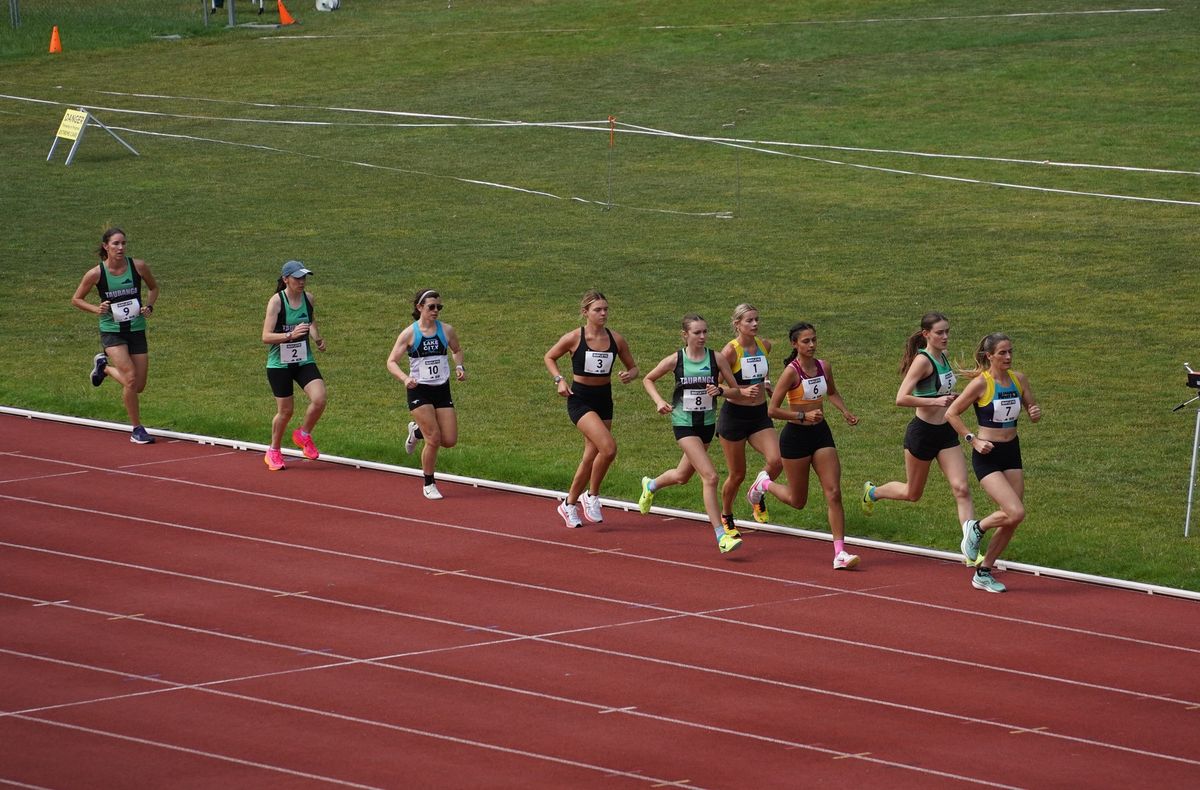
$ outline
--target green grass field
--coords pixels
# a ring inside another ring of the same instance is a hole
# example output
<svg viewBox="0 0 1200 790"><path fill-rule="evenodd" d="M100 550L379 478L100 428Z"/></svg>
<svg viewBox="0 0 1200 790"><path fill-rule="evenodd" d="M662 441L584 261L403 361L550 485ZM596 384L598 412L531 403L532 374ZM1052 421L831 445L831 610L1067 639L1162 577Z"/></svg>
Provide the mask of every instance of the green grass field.
<svg viewBox="0 0 1200 790"><path fill-rule="evenodd" d="M151 329L151 381L142 403L147 425L264 442L273 410L258 332L282 261L307 261L330 351L319 360L332 397L318 434L323 451L411 465L401 446L408 412L383 363L419 289L439 287L466 349L471 381L455 388L462 442L440 459L444 471L565 489L581 444L545 374L541 354L577 320L581 292L601 287L643 371L677 347L679 317L698 310L724 342L733 305L746 300L761 308L765 335L785 346L788 325L811 320L859 427L836 423L850 534L950 549L958 542L952 498L936 471L921 503L883 503L868 521L853 503L861 482L902 476L901 435L912 412L893 406L902 342L927 309L952 316L952 351L964 364L984 333L1007 330L1045 410L1040 424L1022 423L1029 514L1006 558L1200 591L1200 526L1182 538L1194 411L1170 412L1188 396L1181 362L1199 363L1200 138L1195 135L1200 9L1193 1L1150 13L1087 13L1123 8L1104 2L607 2L347 0L341 12L318 15L307 2L287 6L302 24L281 30L222 29L172 42L128 33L64 38L64 55L9 55L0 60L0 162L5 353L0 358L0 403L123 421L117 389L84 380L97 343L95 321L68 304L106 225L125 228L133 255L150 262L164 290ZM618 456L603 493L633 500L641 474L661 472L679 453L638 382L616 392ZM142 153L136 158L93 128L72 167L45 160L64 108L86 105ZM817 490L806 512L774 506L773 521L823 530L825 513ZM660 494L660 504L700 509L699 484ZM604 122L611 114L621 126L613 149ZM742 149L710 142L714 136L745 141ZM461 118L527 123L484 126ZM548 505L546 530L562 527ZM991 503L976 489L979 513Z"/></svg>

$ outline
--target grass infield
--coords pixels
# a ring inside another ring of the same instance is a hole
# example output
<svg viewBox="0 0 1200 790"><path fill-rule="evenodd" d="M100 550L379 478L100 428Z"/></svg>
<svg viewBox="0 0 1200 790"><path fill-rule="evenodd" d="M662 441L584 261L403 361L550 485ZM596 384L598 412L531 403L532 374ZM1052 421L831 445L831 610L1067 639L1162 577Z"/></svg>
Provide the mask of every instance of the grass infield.
<svg viewBox="0 0 1200 790"><path fill-rule="evenodd" d="M85 377L98 341L94 321L68 304L105 226L121 225L164 289L150 329L151 375L142 410L147 425L263 442L273 410L258 332L282 261L304 259L330 351L319 358L331 399L317 434L324 451L402 464L407 410L383 363L419 289L438 287L466 350L470 381L455 388L462 442L439 462L449 472L565 489L581 444L540 363L546 347L578 321L578 299L587 287L601 287L643 371L677 347L679 318L693 310L709 318L714 345L727 339L729 312L742 300L756 304L781 361L790 323L811 320L859 427L832 423L842 461L849 534L949 549L959 542L952 498L936 471L921 503L881 503L867 520L854 503L863 479L881 483L904 474L900 441L911 412L893 406L902 343L926 309L952 317L951 353L965 364L981 335L1000 329L1013 335L1016 367L1029 375L1046 415L1037 426L1021 420L1029 516L1005 555L1013 560L1200 590L1200 524L1182 538L1195 407L1171 413L1188 396L1181 362L1199 363L1200 146L1195 135L1195 75L1200 69L1200 10L1195 3L1137 13L1099 2L697 2L417 2L353 0L331 15L288 4L301 25L277 30L223 29L168 42L128 33L70 38L62 55L4 55L0 84L0 163L5 354L0 355L0 403L121 421L120 397L110 383L95 391ZM637 383L615 389L618 456L603 493L636 500L639 480L678 460L668 426ZM135 158L97 128L89 131L72 167L44 161L65 106L88 105L142 154ZM816 484L808 509L796 513L775 502L772 520L820 530L825 512ZM700 509L696 483L658 495L662 505ZM990 512L990 500L975 486L978 513ZM561 527L548 506L546 529Z"/></svg>

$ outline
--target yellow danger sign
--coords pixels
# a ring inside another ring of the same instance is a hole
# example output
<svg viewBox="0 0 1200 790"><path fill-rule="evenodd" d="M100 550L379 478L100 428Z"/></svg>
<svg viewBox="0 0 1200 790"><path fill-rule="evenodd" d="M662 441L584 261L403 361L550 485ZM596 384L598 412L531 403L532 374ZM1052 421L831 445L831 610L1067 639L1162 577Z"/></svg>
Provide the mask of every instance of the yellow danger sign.
<svg viewBox="0 0 1200 790"><path fill-rule="evenodd" d="M72 140L77 140L82 132L88 120L89 116L87 112L83 110L68 109L65 112L61 123L56 134L57 138Z"/></svg>
<svg viewBox="0 0 1200 790"><path fill-rule="evenodd" d="M137 151L97 118L82 107L78 109L66 109L47 157L48 163L52 158L60 139L72 141L65 164L70 166L89 126L95 126L101 128L137 157Z"/></svg>

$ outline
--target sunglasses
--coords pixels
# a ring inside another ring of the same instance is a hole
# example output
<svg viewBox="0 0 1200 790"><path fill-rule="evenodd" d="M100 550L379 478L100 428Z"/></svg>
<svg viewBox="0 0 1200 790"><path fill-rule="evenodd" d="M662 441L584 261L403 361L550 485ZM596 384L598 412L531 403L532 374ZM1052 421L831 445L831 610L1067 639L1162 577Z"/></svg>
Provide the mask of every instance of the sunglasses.
<svg viewBox="0 0 1200 790"><path fill-rule="evenodd" d="M445 307L444 304L436 304L431 303L423 306L427 309L430 310L442 311Z"/></svg>

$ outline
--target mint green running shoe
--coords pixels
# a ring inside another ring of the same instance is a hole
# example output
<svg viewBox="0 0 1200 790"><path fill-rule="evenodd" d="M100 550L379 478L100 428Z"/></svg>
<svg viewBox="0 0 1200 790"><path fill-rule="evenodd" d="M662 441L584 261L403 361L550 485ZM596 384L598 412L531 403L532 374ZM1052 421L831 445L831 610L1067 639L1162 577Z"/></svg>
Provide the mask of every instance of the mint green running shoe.
<svg viewBox="0 0 1200 790"><path fill-rule="evenodd" d="M1002 593L1006 591L1005 585L995 579L989 569L981 567L976 570L972 580L972 586L978 589L993 593Z"/></svg>
<svg viewBox="0 0 1200 790"><path fill-rule="evenodd" d="M872 514L875 502L870 495L873 485L869 480L863 484L862 495L860 502L862 511L865 516L869 516Z"/></svg>
<svg viewBox="0 0 1200 790"><path fill-rule="evenodd" d="M960 543L960 550L964 558L964 564L971 566L978 565L980 560L979 546L984 533L979 529L979 521L972 519L962 524L962 531L963 537Z"/></svg>
<svg viewBox="0 0 1200 790"><path fill-rule="evenodd" d="M649 488L649 484L653 482L653 478L643 476L641 483L642 487L640 496L638 502L640 512L644 515L648 513L652 506L654 497L654 492Z"/></svg>

